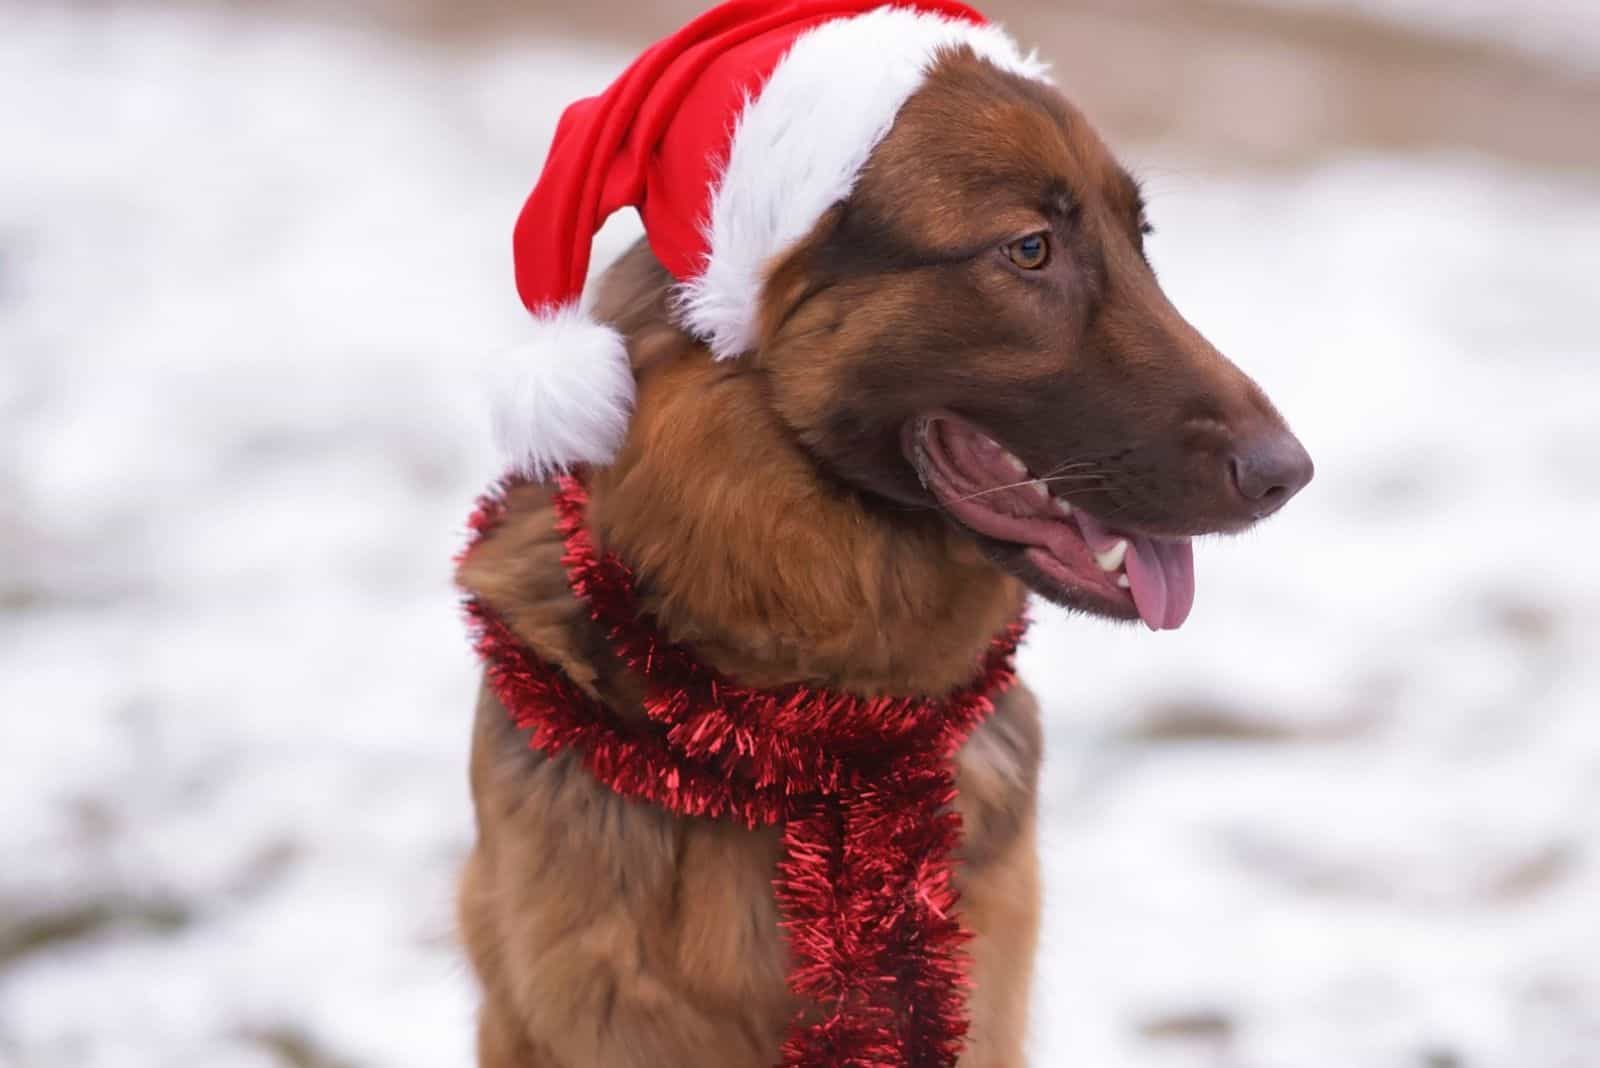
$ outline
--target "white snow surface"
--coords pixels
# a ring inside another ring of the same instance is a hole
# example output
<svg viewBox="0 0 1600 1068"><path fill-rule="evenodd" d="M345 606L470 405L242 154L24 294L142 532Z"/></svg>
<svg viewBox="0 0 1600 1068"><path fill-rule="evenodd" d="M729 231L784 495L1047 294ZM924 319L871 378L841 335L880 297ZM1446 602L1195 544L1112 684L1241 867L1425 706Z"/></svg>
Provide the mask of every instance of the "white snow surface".
<svg viewBox="0 0 1600 1068"><path fill-rule="evenodd" d="M473 495L495 474L479 382L519 340L508 232L564 102L600 87L627 57L546 40L450 51L336 30L148 7L0 5L0 546L0 1065L28 1068L292 1064L296 1042L335 1065L468 1065L474 994L452 934L453 878L471 838L465 750L475 677L448 572ZM1281 516L1250 536L1200 546L1200 600L1182 632L1157 636L1042 610L1023 659L1049 723L1043 834L1047 892L1033 1037L1035 1064L1106 1068L1594 1068L1600 1061L1600 385L1595 323L1600 182L1529 175L1468 159L1357 159L1295 177L1206 174L1155 149L1131 154L1151 181L1157 266L1179 305L1272 393L1319 461L1318 480ZM637 231L624 223L605 235L611 253Z"/></svg>

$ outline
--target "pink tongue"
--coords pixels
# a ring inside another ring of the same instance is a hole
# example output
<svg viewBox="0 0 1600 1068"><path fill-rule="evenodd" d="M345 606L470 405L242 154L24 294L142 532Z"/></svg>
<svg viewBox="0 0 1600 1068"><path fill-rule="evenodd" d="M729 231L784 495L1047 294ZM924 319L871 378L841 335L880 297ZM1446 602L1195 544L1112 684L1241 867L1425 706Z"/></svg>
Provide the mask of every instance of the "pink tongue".
<svg viewBox="0 0 1600 1068"><path fill-rule="evenodd" d="M1189 539L1158 540L1139 535L1122 535L1111 531L1080 510L1075 515L1087 542L1094 551L1103 552L1124 537L1129 541L1129 549L1124 566L1129 580L1130 592L1142 619L1151 630L1176 629L1186 620L1192 608L1195 592L1195 582L1192 544Z"/></svg>
<svg viewBox="0 0 1600 1068"><path fill-rule="evenodd" d="M1140 536L1130 539L1130 550L1125 566L1134 600L1144 622L1151 630L1176 629L1187 619L1193 604L1195 589L1192 545L1189 540L1157 540Z"/></svg>

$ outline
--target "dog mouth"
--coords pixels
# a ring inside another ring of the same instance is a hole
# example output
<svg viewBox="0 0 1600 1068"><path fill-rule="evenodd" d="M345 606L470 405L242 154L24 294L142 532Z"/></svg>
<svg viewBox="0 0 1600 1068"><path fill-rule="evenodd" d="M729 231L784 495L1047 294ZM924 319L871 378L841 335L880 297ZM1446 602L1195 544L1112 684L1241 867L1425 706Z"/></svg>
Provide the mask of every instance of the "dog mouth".
<svg viewBox="0 0 1600 1068"><path fill-rule="evenodd" d="M906 452L922 481L948 515L977 535L994 557L1040 594L1058 603L1112 618L1143 621L1151 630L1177 629L1188 618L1196 589L1191 539L1160 537L1115 527L1053 491L1051 482L1030 472L1026 464L977 427L953 415L942 413L916 419L907 427Z"/></svg>

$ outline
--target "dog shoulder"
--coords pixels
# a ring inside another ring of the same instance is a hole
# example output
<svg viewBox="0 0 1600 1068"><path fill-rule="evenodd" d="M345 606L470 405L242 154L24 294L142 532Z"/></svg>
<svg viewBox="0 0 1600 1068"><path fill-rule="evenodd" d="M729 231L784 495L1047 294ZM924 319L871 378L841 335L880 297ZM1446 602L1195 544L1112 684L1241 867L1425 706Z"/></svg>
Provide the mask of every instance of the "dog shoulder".
<svg viewBox="0 0 1600 1068"><path fill-rule="evenodd" d="M777 832L770 828L753 831L728 823L685 819L654 806L626 799L597 782L572 751L550 755L530 749L492 693L480 694L472 757L472 781L480 834L460 889L460 925L485 990L488 1018L516 1020L510 1030L567 1064L636 1064L643 1050L667 1064L757 1065L776 1047L796 1008L783 980L787 962L770 885L778 854Z"/></svg>
<svg viewBox="0 0 1600 1068"><path fill-rule="evenodd" d="M995 714L976 730L956 758L958 794L957 806L963 818L964 840L961 859L969 869L978 870L1005 851L1022 832L1031 833L1042 753L1042 734L1037 699L1020 683L997 700Z"/></svg>

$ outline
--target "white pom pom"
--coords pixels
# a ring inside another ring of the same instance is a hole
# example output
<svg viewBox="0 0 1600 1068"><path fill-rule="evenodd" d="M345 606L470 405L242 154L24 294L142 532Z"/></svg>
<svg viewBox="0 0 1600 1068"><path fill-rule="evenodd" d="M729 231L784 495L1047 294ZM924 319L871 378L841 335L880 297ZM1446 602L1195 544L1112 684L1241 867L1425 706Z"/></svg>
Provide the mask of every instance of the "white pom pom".
<svg viewBox="0 0 1600 1068"><path fill-rule="evenodd" d="M543 479L579 464L604 465L611 461L624 440L635 399L636 386L624 340L615 330L591 319L575 309L569 307L534 319L535 337L511 354L515 370L493 401L493 428L496 442L509 468L530 478Z"/></svg>

